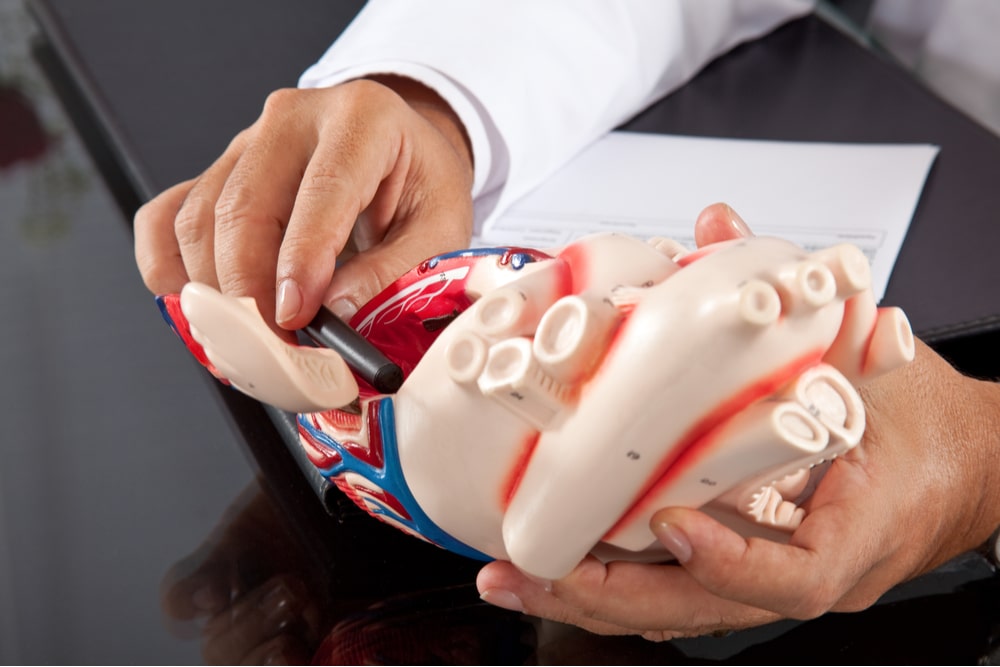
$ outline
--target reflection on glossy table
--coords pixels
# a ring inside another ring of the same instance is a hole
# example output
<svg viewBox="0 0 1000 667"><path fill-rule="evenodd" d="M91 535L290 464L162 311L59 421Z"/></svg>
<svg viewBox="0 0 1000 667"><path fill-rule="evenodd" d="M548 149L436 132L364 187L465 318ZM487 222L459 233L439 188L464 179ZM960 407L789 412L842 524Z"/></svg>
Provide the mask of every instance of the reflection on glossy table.
<svg viewBox="0 0 1000 667"><path fill-rule="evenodd" d="M90 664L306 661L317 651L319 660L348 663L581 663L660 664L672 662L988 662L998 657L994 645L1000 625L1000 587L981 560L970 557L892 593L866 613L828 616L805 624L787 623L729 636L653 644L637 638L606 638L527 618L480 604L472 582L477 565L398 535L341 502L332 517L324 513L280 442L232 428L225 417L260 407L214 386L159 319L133 264L128 222L30 51L32 27L18 0L0 0L0 336L0 652L0 663L77 663Z"/></svg>
<svg viewBox="0 0 1000 667"><path fill-rule="evenodd" d="M0 1L0 278L0 424L0 663L23 663L163 661L186 662L200 659L197 643L176 641L163 624L159 601L159 582L173 562L198 545L232 499L254 479L207 385L196 380L185 357L162 326L135 269L127 225L29 52L31 25L18 2Z"/></svg>

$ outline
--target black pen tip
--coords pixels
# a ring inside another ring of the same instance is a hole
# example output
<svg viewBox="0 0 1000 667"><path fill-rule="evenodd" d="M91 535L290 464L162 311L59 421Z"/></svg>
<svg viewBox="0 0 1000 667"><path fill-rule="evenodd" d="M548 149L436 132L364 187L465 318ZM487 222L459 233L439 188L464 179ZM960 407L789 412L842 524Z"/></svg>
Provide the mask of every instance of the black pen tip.
<svg viewBox="0 0 1000 667"><path fill-rule="evenodd" d="M372 386L381 393L390 394L396 393L402 385L404 379L402 370L398 365L391 363L382 366L376 372L372 381Z"/></svg>

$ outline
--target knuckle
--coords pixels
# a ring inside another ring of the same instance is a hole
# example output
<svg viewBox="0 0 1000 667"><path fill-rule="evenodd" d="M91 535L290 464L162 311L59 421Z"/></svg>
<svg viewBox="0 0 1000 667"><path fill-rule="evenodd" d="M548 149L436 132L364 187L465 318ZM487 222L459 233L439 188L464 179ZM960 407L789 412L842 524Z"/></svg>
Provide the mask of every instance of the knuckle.
<svg viewBox="0 0 1000 667"><path fill-rule="evenodd" d="M285 114L290 110L295 108L299 105L299 101L308 91L291 88L283 88L272 91L266 98L263 109L262 116L281 115Z"/></svg>
<svg viewBox="0 0 1000 667"><path fill-rule="evenodd" d="M159 208L155 199L153 199L142 205L136 212L133 218L133 223L134 227L144 227L153 223L158 216Z"/></svg>
<svg viewBox="0 0 1000 667"><path fill-rule="evenodd" d="M174 272L170 264L161 258L145 253L136 253L136 263L145 286L151 293L162 294L178 290L177 286L173 284Z"/></svg>
<svg viewBox="0 0 1000 667"><path fill-rule="evenodd" d="M380 108L386 103L394 103L400 97L384 84L368 79L356 79L345 84L338 89L342 92L341 104L356 105L360 108L370 105L376 108Z"/></svg>
<svg viewBox="0 0 1000 667"><path fill-rule="evenodd" d="M304 176L300 184L298 194L298 198L319 198L337 202L346 209L358 214L363 210L361 188L356 185L350 173L345 170L337 169L335 165L317 165L309 170Z"/></svg>
<svg viewBox="0 0 1000 667"><path fill-rule="evenodd" d="M738 559L733 558L724 560L713 567L699 570L698 579L703 586L712 591L727 591L742 588L747 566Z"/></svg>
<svg viewBox="0 0 1000 667"><path fill-rule="evenodd" d="M148 201L138 208L133 217L133 228L139 234L155 234L157 230L165 225L169 226L173 223L173 219L177 212L177 206L176 199L172 196L170 191L166 191Z"/></svg>
<svg viewBox="0 0 1000 667"><path fill-rule="evenodd" d="M789 615L794 618L801 620L815 619L831 610L840 597L839 590L828 582L822 582L802 594Z"/></svg>
<svg viewBox="0 0 1000 667"><path fill-rule="evenodd" d="M223 155L229 154L236 155L242 154L245 148L253 139L257 132L255 126L251 126L240 131L230 140Z"/></svg>
<svg viewBox="0 0 1000 667"><path fill-rule="evenodd" d="M243 186L226 187L214 205L213 214L219 233L224 233L253 222L256 216L253 208L249 202L249 194Z"/></svg>
<svg viewBox="0 0 1000 667"><path fill-rule="evenodd" d="M875 590L867 590L863 591L852 591L831 605L831 610L839 612L857 612L866 610L877 602L881 598L884 591L880 592Z"/></svg>
<svg viewBox="0 0 1000 667"><path fill-rule="evenodd" d="M370 297L384 290L413 267L418 262L410 262L402 257L387 257L376 266L374 268L370 287L371 293Z"/></svg>
<svg viewBox="0 0 1000 667"><path fill-rule="evenodd" d="M335 128L337 136L347 145L375 137L383 138L395 132L400 111L410 108L397 94L381 84L373 81L360 79L325 90L329 96L322 101L323 108L330 112L322 114L322 128Z"/></svg>
<svg viewBox="0 0 1000 667"><path fill-rule="evenodd" d="M210 239L213 218L212 203L198 196L192 196L187 198L177 213L174 220L174 231L179 245L188 247L201 245Z"/></svg>
<svg viewBox="0 0 1000 667"><path fill-rule="evenodd" d="M290 270L282 271L282 275L294 275L303 262L304 258L315 256L318 249L314 239L310 234L287 234L282 238L279 250L279 264Z"/></svg>
<svg viewBox="0 0 1000 667"><path fill-rule="evenodd" d="M259 272L255 272L252 267L232 266L225 271L220 271L219 280L220 289L223 293L240 296L250 296L258 299L263 295L263 283L269 284L274 281L269 279L265 280Z"/></svg>
<svg viewBox="0 0 1000 667"><path fill-rule="evenodd" d="M279 239L283 234L287 223L283 218L267 213L253 203L248 193L242 191L235 193L221 196L214 206L214 231L216 243L225 243L241 236L243 231L252 228L271 227Z"/></svg>
<svg viewBox="0 0 1000 667"><path fill-rule="evenodd" d="M134 258L142 280L149 291L158 294L178 291L182 287L184 275L183 264L174 246L156 242L161 234L151 228L155 225L172 224L173 220L169 218L164 219L155 208L137 211L135 222Z"/></svg>

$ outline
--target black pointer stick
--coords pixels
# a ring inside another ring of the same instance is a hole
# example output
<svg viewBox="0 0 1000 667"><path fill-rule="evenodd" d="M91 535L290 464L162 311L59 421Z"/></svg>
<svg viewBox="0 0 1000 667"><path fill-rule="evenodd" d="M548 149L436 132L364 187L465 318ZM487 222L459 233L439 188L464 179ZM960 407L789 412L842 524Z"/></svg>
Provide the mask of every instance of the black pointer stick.
<svg viewBox="0 0 1000 667"><path fill-rule="evenodd" d="M324 307L321 307L317 315L303 330L306 335L318 344L334 350L343 358L347 365L379 392L389 394L395 393L400 387L403 381L403 374L401 369L352 327Z"/></svg>

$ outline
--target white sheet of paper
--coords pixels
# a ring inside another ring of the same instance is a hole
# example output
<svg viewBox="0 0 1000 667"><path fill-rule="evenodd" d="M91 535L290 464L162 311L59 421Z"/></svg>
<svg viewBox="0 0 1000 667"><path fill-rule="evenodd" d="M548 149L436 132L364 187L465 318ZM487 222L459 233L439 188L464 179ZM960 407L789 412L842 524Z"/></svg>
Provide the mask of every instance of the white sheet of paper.
<svg viewBox="0 0 1000 667"><path fill-rule="evenodd" d="M485 228L475 245L517 245L536 248L557 248L591 232L616 231L644 238L663 235L693 247L693 223L699 212L712 202L725 201L741 214L757 235L782 236L810 250L847 242L860 246L872 262L874 295L881 300L930 168L940 148L921 144L842 144L736 140L615 132L598 141Z"/></svg>

